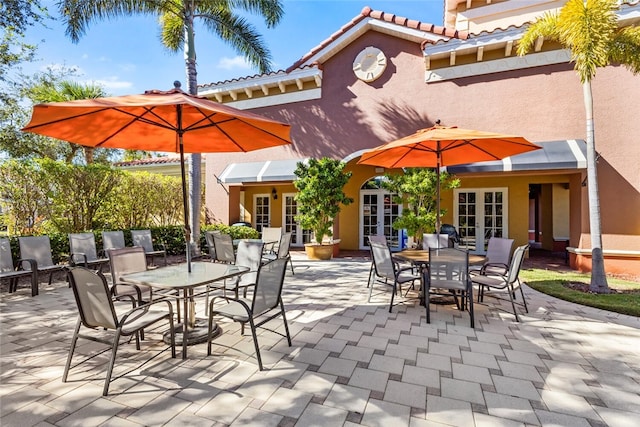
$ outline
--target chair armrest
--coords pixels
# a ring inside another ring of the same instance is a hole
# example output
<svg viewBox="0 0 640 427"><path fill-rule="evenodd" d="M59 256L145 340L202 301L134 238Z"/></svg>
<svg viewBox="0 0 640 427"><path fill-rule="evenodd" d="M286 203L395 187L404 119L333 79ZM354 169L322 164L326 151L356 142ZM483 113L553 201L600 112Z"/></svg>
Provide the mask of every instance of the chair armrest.
<svg viewBox="0 0 640 427"><path fill-rule="evenodd" d="M37 265L37 261L33 259L17 259L16 264L15 271L24 270L23 262L26 262L30 264L30 268L32 272L36 272L38 268Z"/></svg>
<svg viewBox="0 0 640 427"><path fill-rule="evenodd" d="M69 257L69 262L68 262L70 266L74 266L79 265L76 261L76 257L81 257L82 259L82 264L84 267L88 267L88 262L87 257L85 253L75 252L76 253L71 253Z"/></svg>
<svg viewBox="0 0 640 427"><path fill-rule="evenodd" d="M169 311L169 316L173 317L173 307L170 301L166 299L161 299L163 300L158 300L152 301L142 305L136 307L126 313L119 319L119 323L122 324L126 323L127 319L132 315L140 311L149 311L149 307L158 304L167 304Z"/></svg>
<svg viewBox="0 0 640 427"><path fill-rule="evenodd" d="M480 270L480 274L485 275L489 274L500 275L506 275L508 271L509 266L503 263L485 263Z"/></svg>

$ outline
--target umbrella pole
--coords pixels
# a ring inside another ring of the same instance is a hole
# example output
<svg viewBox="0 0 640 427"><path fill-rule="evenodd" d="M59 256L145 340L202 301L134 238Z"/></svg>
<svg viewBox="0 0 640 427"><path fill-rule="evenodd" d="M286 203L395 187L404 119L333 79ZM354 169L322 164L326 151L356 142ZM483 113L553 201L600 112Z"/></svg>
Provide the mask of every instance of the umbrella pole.
<svg viewBox="0 0 640 427"><path fill-rule="evenodd" d="M182 189L183 200L184 218L185 223L184 228L184 232L186 244L186 257L188 272L191 273L191 246L190 242L191 238L191 232L189 222L189 211L187 195L186 181L186 177L183 146L182 139L182 133L179 136L180 157L181 167Z"/></svg>
<svg viewBox="0 0 640 427"><path fill-rule="evenodd" d="M440 144L438 140L437 145L437 163L436 172L437 176L436 195L436 228L435 233L438 234L440 233L440 175L441 159Z"/></svg>

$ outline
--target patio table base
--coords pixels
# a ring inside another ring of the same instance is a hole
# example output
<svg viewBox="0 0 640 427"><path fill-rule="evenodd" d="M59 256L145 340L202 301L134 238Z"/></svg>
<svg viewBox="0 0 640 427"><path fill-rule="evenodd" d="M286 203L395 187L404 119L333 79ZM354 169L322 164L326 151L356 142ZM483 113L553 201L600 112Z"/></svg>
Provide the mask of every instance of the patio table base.
<svg viewBox="0 0 640 427"><path fill-rule="evenodd" d="M187 346L203 343L207 341L208 325L208 321L204 319L197 319L194 327L188 328L186 342ZM183 342L183 334L181 333L183 326L182 323L175 325L175 346L182 346ZM214 323L214 327L212 335L212 338L216 338L222 333L222 329L218 324ZM171 340L169 331L163 335L163 339L166 344L170 344Z"/></svg>

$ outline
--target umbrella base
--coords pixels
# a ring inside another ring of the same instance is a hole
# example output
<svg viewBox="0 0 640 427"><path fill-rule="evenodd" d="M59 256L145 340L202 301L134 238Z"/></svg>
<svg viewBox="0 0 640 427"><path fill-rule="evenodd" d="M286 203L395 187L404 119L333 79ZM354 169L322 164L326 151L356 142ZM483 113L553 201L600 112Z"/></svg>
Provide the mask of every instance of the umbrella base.
<svg viewBox="0 0 640 427"><path fill-rule="evenodd" d="M208 320L196 320L194 328L187 328L186 341L187 346L203 343L207 341L208 327ZM183 324L177 324L175 327L176 332L175 337L175 346L182 346L185 337L179 332L183 329ZM218 324L214 323L213 326L212 338L216 338L222 333L222 329ZM163 340L166 344L170 344L171 340L169 331L163 335Z"/></svg>

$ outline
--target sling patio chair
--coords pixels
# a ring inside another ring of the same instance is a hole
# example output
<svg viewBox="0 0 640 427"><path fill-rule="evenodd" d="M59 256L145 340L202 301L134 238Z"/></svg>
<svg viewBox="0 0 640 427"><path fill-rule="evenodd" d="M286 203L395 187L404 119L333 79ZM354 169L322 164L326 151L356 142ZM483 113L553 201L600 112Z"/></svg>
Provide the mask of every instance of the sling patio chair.
<svg viewBox="0 0 640 427"><path fill-rule="evenodd" d="M98 256L94 234L90 232L84 233L73 233L69 234L69 241L70 249L69 264L73 266L81 265L87 268L93 267L97 267L98 270L101 270L103 265L108 264L109 260L106 256Z"/></svg>
<svg viewBox="0 0 640 427"><path fill-rule="evenodd" d="M30 271L33 265L29 260L36 260L37 272L38 278L40 273L49 273L48 285L51 285L53 273L63 270L67 266L63 264L55 264L53 261L50 239L48 236L27 236L25 237L19 237L20 256L22 260L22 269ZM33 296L38 295L38 288L36 285L35 294L32 293Z"/></svg>
<svg viewBox="0 0 640 427"><path fill-rule="evenodd" d="M261 231L261 238L265 244L265 250L267 253L276 254L278 253L278 246L283 232L282 227L263 227Z"/></svg>
<svg viewBox="0 0 640 427"><path fill-rule="evenodd" d="M74 294L79 314L64 371L62 381L66 383L71 367L71 363L78 339L81 338L109 345L111 349L111 355L108 366L103 391L103 396L107 396L121 336L135 336L136 349L140 351L140 341L139 332L163 320L168 320L172 358L176 358L175 347L175 336L172 305L168 300L160 300L134 308L126 313L120 315L116 312L113 299L104 276L101 272L97 272L81 267L71 267L68 271L68 278ZM98 332L105 330L114 330L113 340L106 339L100 334L91 334L79 333L82 326ZM168 310L150 309L153 305L166 305ZM75 365L76 366L89 359L86 359Z"/></svg>
<svg viewBox="0 0 640 427"><path fill-rule="evenodd" d="M208 249L208 253L209 257L212 261L216 260L215 246L214 239L214 234L218 234L221 232L218 230L214 230L210 231L205 231L205 242Z"/></svg>
<svg viewBox="0 0 640 427"><path fill-rule="evenodd" d="M233 240L230 234L224 233L214 233L213 238L215 250L215 261L223 263L234 264L235 262L235 252L233 244Z"/></svg>
<svg viewBox="0 0 640 427"><path fill-rule="evenodd" d="M516 248L506 273L502 274L494 272L491 269L478 272L472 272L471 277L471 281L479 286L478 295L478 302L482 302L486 290L492 298L503 299L510 301L516 321L520 322L516 308L516 304L522 306L527 314L528 309L524 293L519 278L519 273L521 269L525 254L530 245L526 244ZM522 299L521 303L516 301L516 289L519 289ZM508 300L504 296L505 291L508 296Z"/></svg>
<svg viewBox="0 0 640 427"><path fill-rule="evenodd" d="M124 232L120 230L115 231L103 231L102 234L103 249L104 253L111 249L120 249L125 247L126 245L125 243Z"/></svg>
<svg viewBox="0 0 640 427"><path fill-rule="evenodd" d="M434 234L424 233L423 236L422 246L425 251L431 248L445 248L449 247L449 234Z"/></svg>
<svg viewBox="0 0 640 427"><path fill-rule="evenodd" d="M504 275L508 271L511 257L511 250L513 245L514 239L491 237L488 241L485 263L479 268L481 274L493 274ZM478 270L478 268L472 268L472 270Z"/></svg>
<svg viewBox="0 0 640 427"><path fill-rule="evenodd" d="M270 321L281 316L284 324L285 333L283 334L273 329L263 328L287 338L288 346L292 345L283 302L281 298L288 258L281 258L260 266L256 282L251 299L243 298L214 297L209 306L209 324L207 342L207 354L211 356L211 342L213 334L213 317L218 316L230 319L241 324L241 334L244 334L245 323L250 325L259 369L264 370L256 330ZM215 305L221 298L225 301L222 305Z"/></svg>
<svg viewBox="0 0 640 427"><path fill-rule="evenodd" d="M391 312L393 307L395 294L399 292L401 295L401 285L407 283L414 285L416 280L421 281L421 275L415 272L413 266L401 267L397 261L393 258L390 248L387 244L382 244L370 239L370 247L374 270L373 279L369 287L369 291L368 302L370 302L374 283L379 282L392 287L391 301L389 307L389 312Z"/></svg>
<svg viewBox="0 0 640 427"><path fill-rule="evenodd" d="M131 230L133 246L139 246L143 248L145 252L146 256L150 258L151 265L153 265L153 261L155 256L162 256L164 260L164 265L167 266L167 252L164 243L160 243L161 249L154 247L151 231L152 230L147 229L143 230Z"/></svg>
<svg viewBox="0 0 640 427"><path fill-rule="evenodd" d="M267 262L274 261L275 259L288 257L291 270L293 275L295 275L293 264L290 255L290 249L292 236L292 232L282 233L278 246L277 253L265 253L263 256L263 260Z"/></svg>
<svg viewBox="0 0 640 427"><path fill-rule="evenodd" d="M36 296L38 293L38 285L37 264L35 260L24 259L19 259L14 263L10 245L10 240L7 238L0 238L0 280L9 280L9 293L16 292L19 279L25 277L29 277L30 279L32 296ZM23 261L30 264L30 268L25 270L23 267Z"/></svg>
<svg viewBox="0 0 640 427"><path fill-rule="evenodd" d="M470 326L474 329L474 320L473 289L468 270L469 264L469 255L468 251L455 248L429 248L429 263L426 287L424 291L427 323L430 323L430 295L433 293L442 295L444 290L449 291L446 295L451 295L455 298L457 307L461 310L468 310L470 318ZM458 304L458 295L461 296L462 301Z"/></svg>

